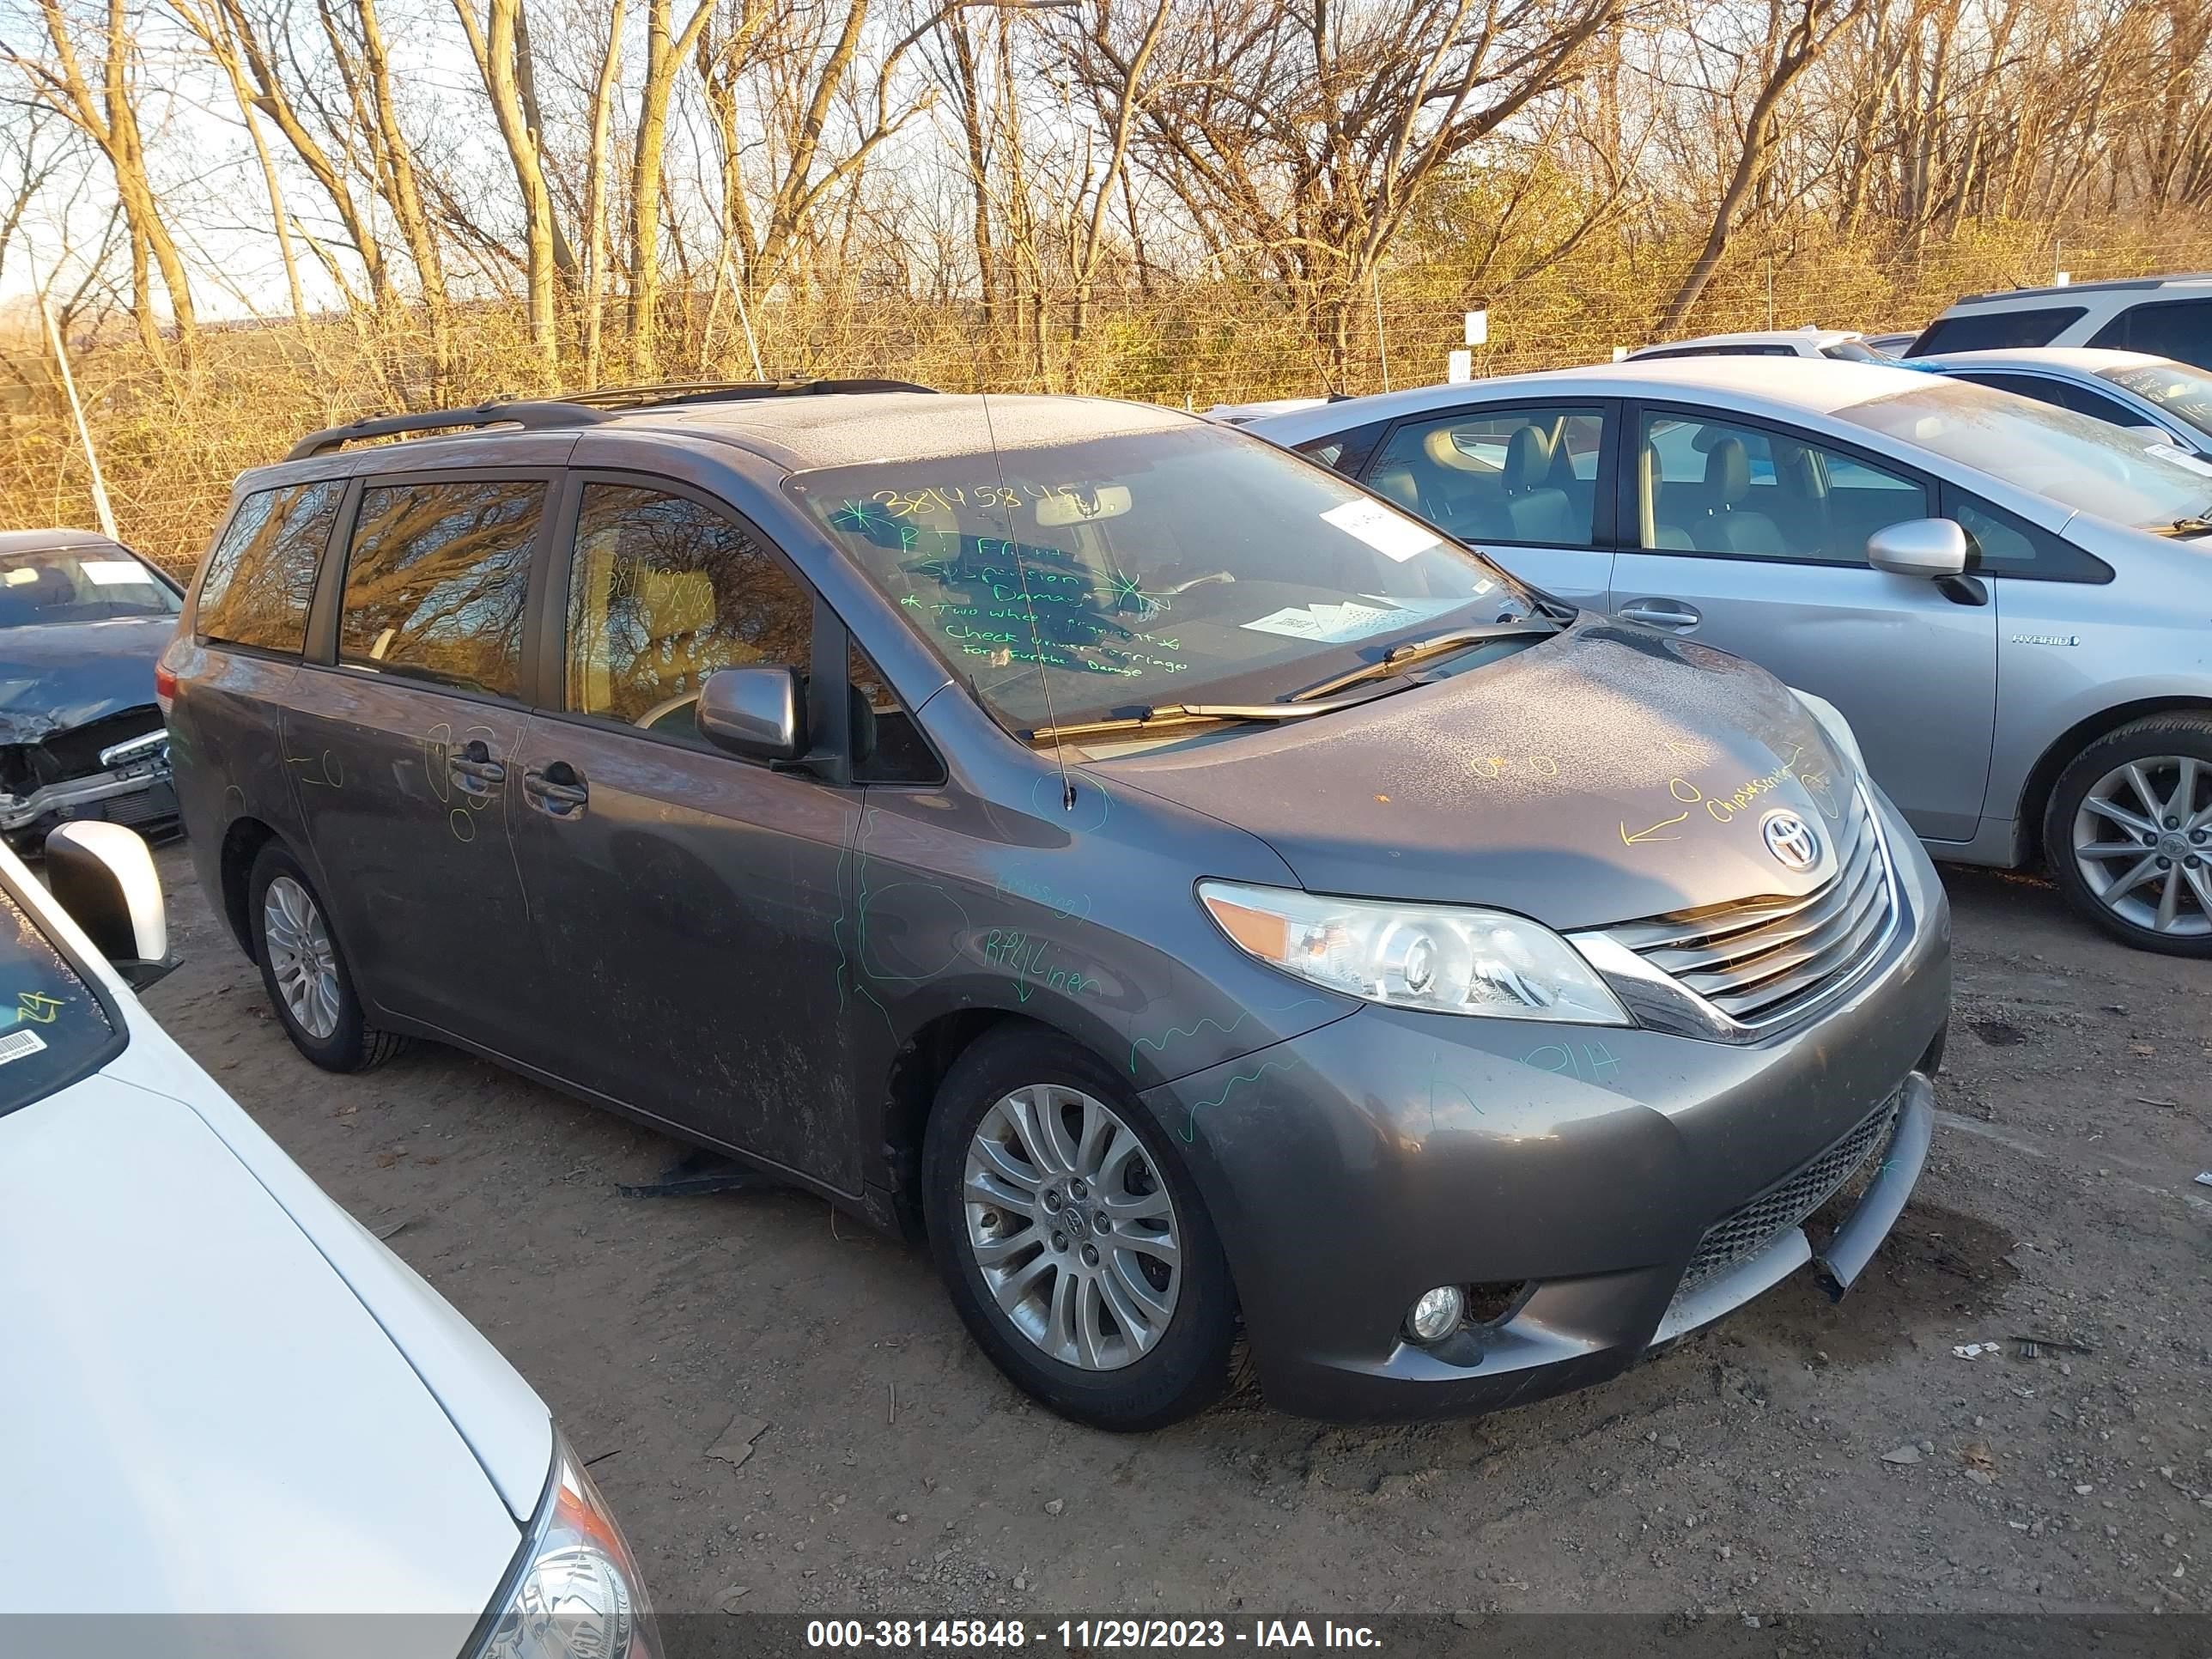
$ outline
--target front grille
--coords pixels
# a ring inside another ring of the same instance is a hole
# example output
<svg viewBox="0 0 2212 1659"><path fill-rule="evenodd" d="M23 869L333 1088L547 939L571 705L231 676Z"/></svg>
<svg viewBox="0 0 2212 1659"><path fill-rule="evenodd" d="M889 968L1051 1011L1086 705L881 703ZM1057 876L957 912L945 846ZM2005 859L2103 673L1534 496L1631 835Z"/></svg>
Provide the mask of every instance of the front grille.
<svg viewBox="0 0 2212 1659"><path fill-rule="evenodd" d="M1877 1147L1885 1145L1895 1123L1902 1092L1892 1096L1860 1123L1814 1158L1709 1228L1700 1241L1682 1282L1685 1290L1723 1273L1758 1255L1781 1235L1797 1226L1846 1184Z"/></svg>
<svg viewBox="0 0 2212 1659"><path fill-rule="evenodd" d="M165 780L150 779L146 788L107 798L98 805L104 810L106 821L135 826L167 821L177 816L178 806L173 789Z"/></svg>
<svg viewBox="0 0 2212 1659"><path fill-rule="evenodd" d="M1607 929L1608 935L1745 1026L1765 1026L1795 1018L1845 985L1881 954L1894 929L1897 910L1891 865L1867 801L1854 794L1847 853L1838 872L1808 896L1765 896L1672 914Z"/></svg>

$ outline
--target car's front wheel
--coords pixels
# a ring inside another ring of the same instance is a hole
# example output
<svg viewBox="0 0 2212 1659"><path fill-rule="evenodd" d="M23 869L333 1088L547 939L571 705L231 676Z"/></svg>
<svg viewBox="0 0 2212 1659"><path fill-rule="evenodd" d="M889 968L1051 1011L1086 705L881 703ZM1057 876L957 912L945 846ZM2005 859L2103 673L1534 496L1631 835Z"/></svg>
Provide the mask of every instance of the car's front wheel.
<svg viewBox="0 0 2212 1659"><path fill-rule="evenodd" d="M1225 1387L1237 1320L1227 1262L1200 1197L1172 1144L1106 1066L1075 1045L1039 1030L1010 1030L985 1036L946 1074L927 1126L923 1156L924 1209L934 1257L957 1309L980 1346L1011 1379L1060 1414L1103 1429L1127 1432L1160 1427L1204 1409Z"/></svg>
<svg viewBox="0 0 2212 1659"><path fill-rule="evenodd" d="M2046 856L2054 878L2073 903L2106 932L2135 946L2175 955L2212 957L2212 717L2172 714L2136 720L2092 743L2062 773L2054 788L2044 827Z"/></svg>
<svg viewBox="0 0 2212 1659"><path fill-rule="evenodd" d="M281 845L273 842L263 848L249 876L248 896L255 951L270 1000L293 1043L307 1058L325 1069L343 1073L366 1071L386 1060L404 1048L405 1039L369 1026L325 905L303 866Z"/></svg>

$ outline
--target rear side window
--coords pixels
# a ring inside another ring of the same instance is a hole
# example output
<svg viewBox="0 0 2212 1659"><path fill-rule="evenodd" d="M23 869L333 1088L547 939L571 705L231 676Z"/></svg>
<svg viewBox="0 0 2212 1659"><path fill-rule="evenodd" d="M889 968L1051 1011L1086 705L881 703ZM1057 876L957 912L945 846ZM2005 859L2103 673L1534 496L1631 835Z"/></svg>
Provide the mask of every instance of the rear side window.
<svg viewBox="0 0 2212 1659"><path fill-rule="evenodd" d="M1938 319L1905 350L1906 358L1919 357L1947 352L2043 346L2087 313L2082 307L2055 307L2027 309L1970 313Z"/></svg>
<svg viewBox="0 0 2212 1659"><path fill-rule="evenodd" d="M2090 343L2094 346L2120 348L2166 357L2200 367L2212 367L2212 299L2151 302L2132 307L2111 320Z"/></svg>
<svg viewBox="0 0 2212 1659"><path fill-rule="evenodd" d="M519 696L522 630L532 551L539 530L546 486L538 480L470 480L371 487L363 490L347 565L339 641L340 659L404 676L509 697Z"/></svg>
<svg viewBox="0 0 2212 1659"><path fill-rule="evenodd" d="M720 668L751 665L811 666L813 596L738 521L691 499L641 487L592 483L583 491L575 533L568 620L568 707L682 740L698 742L695 704L705 678Z"/></svg>
<svg viewBox="0 0 2212 1659"><path fill-rule="evenodd" d="M2142 423L2134 413L2114 399L2075 384L2042 376L1977 373L1957 377L2073 411L2112 424L2128 427Z"/></svg>
<svg viewBox="0 0 2212 1659"><path fill-rule="evenodd" d="M319 560L329 538L345 488L343 480L332 480L260 491L245 498L208 559L197 603L196 633L210 640L295 653L301 649Z"/></svg>

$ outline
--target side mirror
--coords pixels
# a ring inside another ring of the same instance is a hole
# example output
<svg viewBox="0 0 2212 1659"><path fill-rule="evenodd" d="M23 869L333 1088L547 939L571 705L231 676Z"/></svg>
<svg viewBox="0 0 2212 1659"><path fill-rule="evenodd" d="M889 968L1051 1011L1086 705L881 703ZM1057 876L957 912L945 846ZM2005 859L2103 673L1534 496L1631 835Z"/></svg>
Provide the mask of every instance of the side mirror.
<svg viewBox="0 0 2212 1659"><path fill-rule="evenodd" d="M2172 435L2161 428L2149 423L2130 425L2126 429L2148 445L2168 445L2173 442Z"/></svg>
<svg viewBox="0 0 2212 1659"><path fill-rule="evenodd" d="M744 759L771 763L797 761L808 746L804 702L799 672L787 666L754 666L721 669L710 675L702 686L696 711L699 732L720 749Z"/></svg>
<svg viewBox="0 0 2212 1659"><path fill-rule="evenodd" d="M50 831L45 844L46 875L51 894L123 978L136 989L149 986L171 970L165 900L147 843L135 832L118 823L88 821L66 823Z"/></svg>
<svg viewBox="0 0 2212 1659"><path fill-rule="evenodd" d="M1874 532L1867 540L1867 555L1869 564L1878 569L1904 576L1933 580L1960 576L1965 573L1968 555L1967 536L1959 523L1945 519L1928 519L1895 523Z"/></svg>

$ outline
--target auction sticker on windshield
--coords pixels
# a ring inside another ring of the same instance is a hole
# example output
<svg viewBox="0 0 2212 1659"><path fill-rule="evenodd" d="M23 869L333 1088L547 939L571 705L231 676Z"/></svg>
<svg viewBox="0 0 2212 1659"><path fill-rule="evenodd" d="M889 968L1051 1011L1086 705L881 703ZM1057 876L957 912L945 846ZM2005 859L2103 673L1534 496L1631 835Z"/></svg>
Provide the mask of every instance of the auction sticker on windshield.
<svg viewBox="0 0 2212 1659"><path fill-rule="evenodd" d="M1358 500L1344 503L1321 514L1319 517L1393 560L1402 562L1439 544L1437 534L1376 501Z"/></svg>
<svg viewBox="0 0 2212 1659"><path fill-rule="evenodd" d="M1240 626L1247 629L1337 644L1401 628L1464 603L1462 599L1414 600L1372 605L1357 601L1310 603L1307 605L1286 607Z"/></svg>

